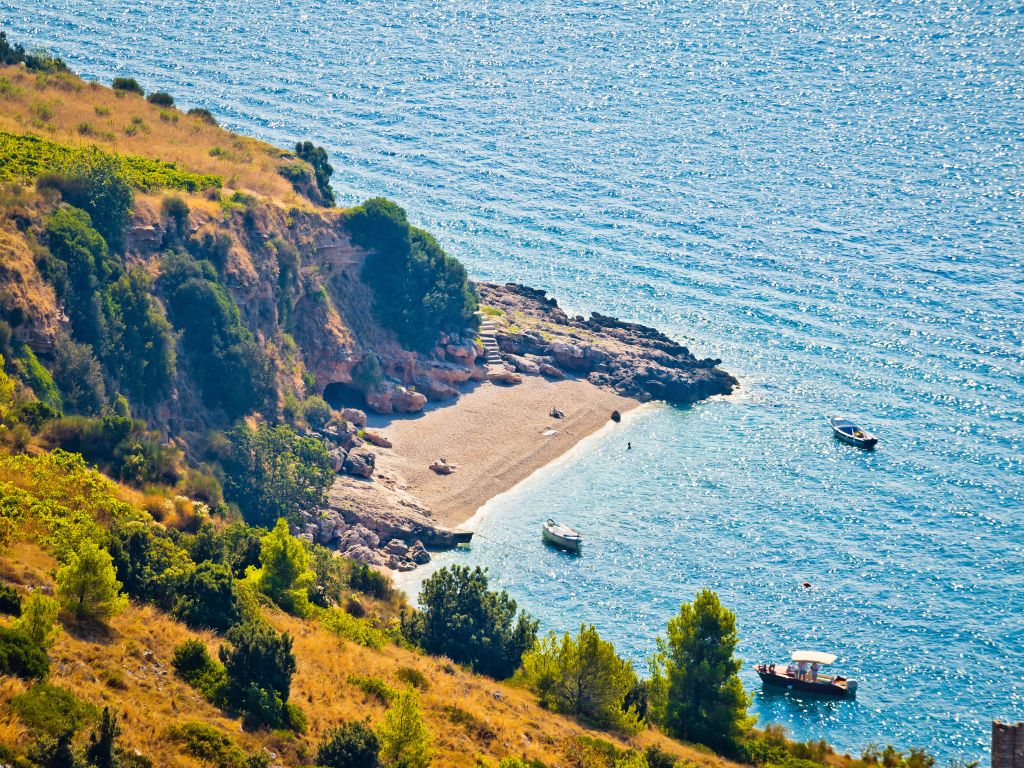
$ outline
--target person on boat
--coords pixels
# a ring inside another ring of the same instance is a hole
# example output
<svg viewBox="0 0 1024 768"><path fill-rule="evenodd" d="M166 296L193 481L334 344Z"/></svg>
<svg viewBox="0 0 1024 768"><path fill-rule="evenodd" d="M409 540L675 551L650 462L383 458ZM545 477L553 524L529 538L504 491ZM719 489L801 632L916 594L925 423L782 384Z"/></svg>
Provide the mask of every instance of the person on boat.
<svg viewBox="0 0 1024 768"><path fill-rule="evenodd" d="M797 674L797 678L801 680L807 680L807 661L800 661L798 664Z"/></svg>
<svg viewBox="0 0 1024 768"><path fill-rule="evenodd" d="M810 681L815 682L817 681L819 666L818 662L812 662L810 670Z"/></svg>
<svg viewBox="0 0 1024 768"><path fill-rule="evenodd" d="M795 662L790 662L787 667L786 672L787 676L791 677L795 677L797 669Z"/></svg>

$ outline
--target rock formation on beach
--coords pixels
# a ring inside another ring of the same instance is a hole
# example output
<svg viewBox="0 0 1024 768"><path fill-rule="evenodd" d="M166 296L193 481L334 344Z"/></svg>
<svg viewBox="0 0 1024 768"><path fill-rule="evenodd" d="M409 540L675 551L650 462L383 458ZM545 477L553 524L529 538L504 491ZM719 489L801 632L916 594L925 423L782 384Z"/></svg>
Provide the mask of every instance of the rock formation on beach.
<svg viewBox="0 0 1024 768"><path fill-rule="evenodd" d="M589 318L568 316L545 291L513 283L502 285L478 283L477 288L484 309L497 329L495 336L503 358L512 369L523 375L542 375L555 379L570 375L584 377L596 385L608 387L623 395L643 401L661 400L678 405L690 404L715 395L730 394L739 382L719 367L719 359L698 359L685 347L653 328L593 312Z"/></svg>

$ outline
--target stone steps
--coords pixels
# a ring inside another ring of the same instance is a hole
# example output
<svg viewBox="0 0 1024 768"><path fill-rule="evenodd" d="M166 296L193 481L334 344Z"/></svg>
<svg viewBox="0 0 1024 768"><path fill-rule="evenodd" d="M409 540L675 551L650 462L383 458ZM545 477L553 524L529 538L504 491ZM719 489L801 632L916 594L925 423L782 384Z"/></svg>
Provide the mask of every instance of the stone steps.
<svg viewBox="0 0 1024 768"><path fill-rule="evenodd" d="M493 321L482 317L480 325L480 339L484 348L484 356L488 366L501 366L503 363L495 336L497 329Z"/></svg>

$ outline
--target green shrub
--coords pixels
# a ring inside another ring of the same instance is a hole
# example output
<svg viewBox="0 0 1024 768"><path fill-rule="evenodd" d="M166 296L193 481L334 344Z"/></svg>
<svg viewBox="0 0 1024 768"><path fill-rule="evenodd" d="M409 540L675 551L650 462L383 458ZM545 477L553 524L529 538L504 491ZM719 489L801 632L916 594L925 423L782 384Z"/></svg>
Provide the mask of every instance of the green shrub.
<svg viewBox="0 0 1024 768"><path fill-rule="evenodd" d="M329 422L333 414L332 409L322 397L316 396L311 396L304 401L302 407L303 415L306 422L312 429L319 430L326 426Z"/></svg>
<svg viewBox="0 0 1024 768"><path fill-rule="evenodd" d="M21 616L12 624L12 628L23 633L44 650L49 648L59 631L57 620L59 612L59 604L57 600L36 589L24 602L21 608Z"/></svg>
<svg viewBox="0 0 1024 768"><path fill-rule="evenodd" d="M165 92L151 92L146 98L148 102L157 106L164 107L174 107L174 100L172 96Z"/></svg>
<svg viewBox="0 0 1024 768"><path fill-rule="evenodd" d="M68 690L46 683L36 683L25 692L14 697L11 701L11 708L25 724L35 733L55 737L69 731L75 733L99 714L96 707L79 699Z"/></svg>
<svg viewBox="0 0 1024 768"><path fill-rule="evenodd" d="M429 688L429 683L425 675L416 668L402 666L396 672L396 676L402 681L421 691L427 691Z"/></svg>
<svg viewBox="0 0 1024 768"><path fill-rule="evenodd" d="M175 254L166 259L157 284L166 298L172 322L183 334L184 345L192 365L193 373L208 407L223 409L229 418L234 419L262 406L272 391L274 374L271 363L250 332L241 322L238 308L221 285L211 265L184 254Z"/></svg>
<svg viewBox="0 0 1024 768"><path fill-rule="evenodd" d="M419 598L422 610L405 619L403 631L407 638L431 654L447 656L456 662L469 664L475 671L500 679L510 677L519 666L524 653L534 645L538 623L524 613L517 613L517 605L505 592L489 592L486 572L478 567L472 570L466 566L449 566L439 570L423 583Z"/></svg>
<svg viewBox="0 0 1024 768"><path fill-rule="evenodd" d="M112 82L112 90L135 93L141 96L144 96L144 90L134 78L126 77L115 77Z"/></svg>
<svg viewBox="0 0 1024 768"><path fill-rule="evenodd" d="M261 424L255 432L241 422L228 433L231 443L231 453L222 462L226 474L224 491L227 500L237 502L249 524L271 527L281 518L294 521L304 512L325 504L326 494L334 475L327 450L322 440L300 437L287 426L271 427Z"/></svg>
<svg viewBox="0 0 1024 768"><path fill-rule="evenodd" d="M496 738L497 734L492 727L472 713L455 705L441 705L438 710L451 722L462 727L475 739L488 743Z"/></svg>
<svg viewBox="0 0 1024 768"><path fill-rule="evenodd" d="M397 691L389 686L381 679L373 676L357 674L350 674L347 679L347 682L378 701L381 705L388 706L398 695Z"/></svg>
<svg viewBox="0 0 1024 768"><path fill-rule="evenodd" d="M22 600L20 592L11 586L4 584L0 584L0 613L15 616L21 616Z"/></svg>
<svg viewBox="0 0 1024 768"><path fill-rule="evenodd" d="M174 649L172 666L179 677L202 694L209 701L217 706L224 706L226 702L227 677L224 667L212 658L204 643L197 639L189 639Z"/></svg>
<svg viewBox="0 0 1024 768"><path fill-rule="evenodd" d="M105 322L100 292L120 268L116 259L110 256L106 241L94 227L91 217L84 209L63 205L46 219L43 232L43 239L52 257L46 263L42 273L52 282L70 320L74 337L98 350L105 336Z"/></svg>
<svg viewBox="0 0 1024 768"><path fill-rule="evenodd" d="M19 43L11 46L7 39L6 32L0 31L0 65L9 65L24 64L27 69L44 72L55 72L66 71L67 67L61 60L50 55L45 50L36 50L28 53Z"/></svg>
<svg viewBox="0 0 1024 768"><path fill-rule="evenodd" d="M325 205L329 207L335 205L335 194L330 185L330 178L334 170L328 161L328 156L323 147L315 146L309 141L296 143L295 150L297 155L312 166L320 194Z"/></svg>
<svg viewBox="0 0 1024 768"><path fill-rule="evenodd" d="M277 727L299 725L289 722L288 711L285 706L288 701L292 676L295 671L295 657L292 651L292 638L287 633L279 634L268 626L251 622L235 626L226 635L231 647L221 646L219 654L227 675L226 695L229 705L243 713L250 725Z"/></svg>
<svg viewBox="0 0 1024 768"><path fill-rule="evenodd" d="M194 758L219 768L264 768L269 761L267 753L248 755L226 734L210 725L200 722L187 722L170 728L168 734L170 738L182 744L183 751Z"/></svg>
<svg viewBox="0 0 1024 768"><path fill-rule="evenodd" d="M51 371L54 382L59 391L64 407L65 412L92 415L99 414L105 406L107 397L102 371L99 363L89 345L76 342L63 333L57 336Z"/></svg>
<svg viewBox="0 0 1024 768"><path fill-rule="evenodd" d="M350 587L365 594L380 600L390 600L394 595L394 589L390 577L362 562L353 561L350 567L348 578Z"/></svg>
<svg viewBox="0 0 1024 768"><path fill-rule="evenodd" d="M202 121L214 126L218 125L217 121L213 114L208 110L203 108L192 108L187 111L188 116L194 117Z"/></svg>
<svg viewBox="0 0 1024 768"><path fill-rule="evenodd" d="M421 716L417 694L410 688L400 693L387 713L378 731L381 747L382 763L395 768L428 768L434 753L431 746L432 739Z"/></svg>
<svg viewBox="0 0 1024 768"><path fill-rule="evenodd" d="M316 765L325 768L376 768L379 764L379 741L374 731L362 722L349 722L327 732L318 746L316 756Z"/></svg>
<svg viewBox="0 0 1024 768"><path fill-rule="evenodd" d="M347 218L346 225L354 243L371 252L364 262L362 278L374 291L374 314L380 324L393 331L404 347L425 352L435 345L441 332L460 333L475 320L476 297L468 282L465 269L459 261L447 255L434 238L422 230L409 226L404 209L384 198L373 198L353 210Z"/></svg>
<svg viewBox="0 0 1024 768"><path fill-rule="evenodd" d="M235 592L231 570L225 565L209 562L201 562L188 577L177 598L174 607L174 615L194 629L205 628L225 632L241 620L241 613Z"/></svg>
<svg viewBox="0 0 1024 768"><path fill-rule="evenodd" d="M161 205L162 214L170 220L174 225L174 230L177 237L180 238L184 237L187 232L190 210L188 205L183 198L177 195L171 195L164 198Z"/></svg>
<svg viewBox="0 0 1024 768"><path fill-rule="evenodd" d="M49 371L40 363L32 350L28 345L22 344L14 361L15 371L21 380L30 388L39 400L39 406L49 408L55 415L59 415L63 409L63 404L60 393ZM22 420L36 432L41 421L37 424L31 416Z"/></svg>
<svg viewBox="0 0 1024 768"><path fill-rule="evenodd" d="M321 622L325 629L341 637L368 648L382 648L388 643L388 637L384 632L378 629L365 619L357 618L342 610L336 609L331 609L321 613Z"/></svg>
<svg viewBox="0 0 1024 768"><path fill-rule="evenodd" d="M46 677L49 671L49 661L44 650L23 633L4 627L0 627L0 675L10 675L26 679L40 679Z"/></svg>

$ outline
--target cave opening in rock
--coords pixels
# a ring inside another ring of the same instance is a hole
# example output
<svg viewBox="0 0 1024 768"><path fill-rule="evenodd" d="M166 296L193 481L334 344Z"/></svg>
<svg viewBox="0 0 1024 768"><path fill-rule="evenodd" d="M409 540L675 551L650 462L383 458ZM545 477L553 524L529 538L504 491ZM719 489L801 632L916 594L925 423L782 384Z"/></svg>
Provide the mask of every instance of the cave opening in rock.
<svg viewBox="0 0 1024 768"><path fill-rule="evenodd" d="M346 407L362 409L366 408L366 398L362 391L355 385L338 382L327 384L324 390L323 397L332 408L339 409Z"/></svg>

